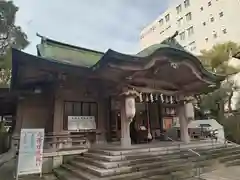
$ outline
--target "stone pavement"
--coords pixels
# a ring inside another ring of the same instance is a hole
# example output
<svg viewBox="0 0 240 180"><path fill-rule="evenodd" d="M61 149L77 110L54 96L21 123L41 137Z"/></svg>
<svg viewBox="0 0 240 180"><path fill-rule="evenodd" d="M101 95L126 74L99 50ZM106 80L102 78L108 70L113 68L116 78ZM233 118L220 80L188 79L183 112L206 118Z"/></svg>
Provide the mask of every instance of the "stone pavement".
<svg viewBox="0 0 240 180"><path fill-rule="evenodd" d="M234 167L224 167L215 171L208 173L205 174L201 176L203 179L208 180L239 180L240 178L240 166L236 166Z"/></svg>
<svg viewBox="0 0 240 180"><path fill-rule="evenodd" d="M0 170L0 180L15 180L14 175L15 164L15 160L11 160L1 165ZM35 175L20 177L19 180L34 180L32 179L37 180L57 180L54 175L50 174L46 175L43 176L45 177L40 178L39 176Z"/></svg>

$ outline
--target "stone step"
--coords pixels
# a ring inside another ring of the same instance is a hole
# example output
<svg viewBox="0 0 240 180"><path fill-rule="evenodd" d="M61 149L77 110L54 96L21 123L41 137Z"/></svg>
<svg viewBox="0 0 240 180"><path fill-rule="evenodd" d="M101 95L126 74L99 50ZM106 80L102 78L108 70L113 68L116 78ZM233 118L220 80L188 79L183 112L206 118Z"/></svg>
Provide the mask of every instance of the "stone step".
<svg viewBox="0 0 240 180"><path fill-rule="evenodd" d="M157 158L162 159L172 159L181 157L182 158L192 157L196 156L194 153L186 151L176 152L168 154L162 154L162 152L157 152L159 151L155 152L145 152L127 155L114 155L116 156L94 153L89 153L91 152L85 153L83 157L87 157L88 159L92 159L91 158L95 160L107 162L119 162L123 161L132 160L140 163L141 159L144 160ZM223 148L215 150L213 149L206 151L200 150L196 151L201 153L199 154L205 155L210 154L216 157L217 157L223 154L236 153L240 153L240 149L238 148L233 148L227 147L229 148Z"/></svg>
<svg viewBox="0 0 240 180"><path fill-rule="evenodd" d="M88 164L87 164L83 162L81 162L83 163L74 161L70 163L70 164L78 169L81 169L86 171L90 173L100 177L111 176L120 174L129 173L133 171L132 168L133 167L126 166L118 168L114 168L108 169L100 168L96 166Z"/></svg>
<svg viewBox="0 0 240 180"><path fill-rule="evenodd" d="M192 149L190 148L196 149L194 148L202 149L200 148L207 150L205 149L210 149L213 147L211 143L201 143L196 145L195 143L187 145L181 145L180 143L180 147L176 144L170 145L172 146L162 147L148 147L129 149L130 150L125 149L121 149L121 150L113 148L103 148L101 149L97 148L93 148L89 150L89 153L92 153L111 156L125 155L129 155L138 153L142 153L157 152L168 153L172 152L179 151L179 148L183 150ZM224 144L219 144L221 143L214 145L215 148L222 147L224 147Z"/></svg>
<svg viewBox="0 0 240 180"><path fill-rule="evenodd" d="M125 166L130 166L136 164L154 162L159 161L157 162L162 162L162 163L171 161L177 159L185 158L189 158L192 156L187 155L181 156L178 154L170 156L158 156L148 157L144 157L137 159L126 160L118 161L110 162L112 161L102 161L98 159L90 157L83 156L79 156L74 159L75 161L84 162L97 166L103 168L108 169L120 167Z"/></svg>
<svg viewBox="0 0 240 180"><path fill-rule="evenodd" d="M97 180L100 178L96 176L87 172L87 171L80 169L77 168L69 164L65 164L61 165L61 168L65 168L63 169L76 177L76 178L84 180ZM70 180L72 179L68 179L66 180Z"/></svg>
<svg viewBox="0 0 240 180"><path fill-rule="evenodd" d="M177 165L176 163L171 166L165 167L158 167L152 168L154 167L149 167L148 168L149 164L142 165L142 169L134 169L136 170L134 171L139 170L138 172L132 172L133 168L128 174L127 172L129 171L122 172L121 170L118 170L117 174L112 173L110 177L99 177L97 173L90 173L89 170L85 170L86 166L82 167L84 163L83 162L81 167L77 167L72 165L67 164L62 166L66 172L71 172L74 176L70 178L76 177L85 180L96 180L94 179L109 180L128 179L128 180L145 177L149 177L154 175L157 176L165 174L166 177L168 173L169 174L174 171L180 171L182 170L195 168L197 166L202 167L200 166L208 165L207 161L202 162L202 164L198 162L194 163L190 162L191 163L187 163L188 160L186 158L186 163L180 162ZM119 171L124 174L117 175ZM68 180L72 180L69 178L65 179ZM61 180L65 180L63 177ZM66 174L65 177L67 176L70 177ZM86 167L89 168L89 166ZM138 166L137 164L136 167Z"/></svg>
<svg viewBox="0 0 240 180"><path fill-rule="evenodd" d="M235 159L237 160L233 160L229 162L225 163L226 168L227 167L234 166L240 166L240 159Z"/></svg>
<svg viewBox="0 0 240 180"><path fill-rule="evenodd" d="M54 169L53 172L58 179L59 180L82 180L75 176L64 168L56 168L58 169Z"/></svg>
<svg viewBox="0 0 240 180"><path fill-rule="evenodd" d="M211 157L207 158L207 156L201 156L201 157L186 155L174 155L170 156L170 155L168 156L156 156L148 158L135 159L131 160L125 160L113 162L110 162L102 161L87 157L83 156L79 156L74 159L74 161L82 162L102 168L106 169L117 168L127 166L132 166L138 164L142 164L151 163L149 164L155 163L159 163L163 164L168 163L168 164L173 162L174 163L180 161L185 161L186 159L190 160L191 159L192 161L197 159L202 160L208 159Z"/></svg>
<svg viewBox="0 0 240 180"><path fill-rule="evenodd" d="M227 163L227 162L236 160L240 160L240 154L232 154L222 157L220 157L219 160L221 163Z"/></svg>
<svg viewBox="0 0 240 180"><path fill-rule="evenodd" d="M209 171L213 169L214 165L220 161L229 163L227 160L232 160L238 157L240 158L240 148L231 146L232 147L218 147L215 149L209 148L195 148L194 150L201 154L200 157L193 153L188 151L188 149L179 151L180 150L171 151L167 154L156 150L156 149L149 152L137 150L137 153L130 152L121 154L115 151L107 150L102 154L100 153L104 150L98 151L92 151L85 153L81 156L77 156L68 163L70 164L63 164L61 168L54 170L54 172L60 180L74 180L78 179L83 180L126 180L147 179L172 180L171 177L181 178L185 180L188 178L194 178L196 171L196 169L201 169L201 173L204 171ZM234 164L240 163L236 161L230 161Z"/></svg>
<svg viewBox="0 0 240 180"><path fill-rule="evenodd" d="M71 165L79 169L82 169L88 172L97 176L103 177L108 176L112 176L120 174L128 173L132 172L145 171L153 169L159 169L163 170L167 168L170 169L176 165L183 168L184 170L184 166L188 165L189 161L190 161L191 164L194 164L194 167L199 167L210 166L212 162L212 160L207 160L203 159L203 160L186 159L184 160L179 160L162 162L160 161L150 163L136 164L135 164L131 166L125 166L117 168L108 169L100 168L96 166L84 163L85 162L74 162L76 161L71 162Z"/></svg>

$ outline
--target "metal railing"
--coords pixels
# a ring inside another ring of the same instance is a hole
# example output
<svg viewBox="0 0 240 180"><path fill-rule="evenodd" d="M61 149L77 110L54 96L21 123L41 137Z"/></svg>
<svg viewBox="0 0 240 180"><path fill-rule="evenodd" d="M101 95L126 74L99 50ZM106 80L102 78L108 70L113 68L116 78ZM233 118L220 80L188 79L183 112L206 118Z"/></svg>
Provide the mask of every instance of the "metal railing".
<svg viewBox="0 0 240 180"><path fill-rule="evenodd" d="M224 141L224 144L226 147L230 144L236 146L236 147L240 147L240 145L234 142L227 139L228 138L223 138L216 136L218 137L214 138L212 135L211 139L212 141L212 145L215 143L213 142L218 143L218 142L220 139L223 143ZM212 130L215 131L218 130L216 131L223 130L221 128L220 129L216 129ZM215 139L215 141L213 140Z"/></svg>
<svg viewBox="0 0 240 180"><path fill-rule="evenodd" d="M177 143L177 145L180 151L181 149L181 143L178 143L180 142L175 140L163 133L161 133L159 134L164 136L169 140L175 143ZM190 148L187 148L187 152L188 151L200 157L201 155L197 152Z"/></svg>
<svg viewBox="0 0 240 180"><path fill-rule="evenodd" d="M160 135L162 135L169 140L177 144L179 150L181 153L181 143L178 143L180 142L175 140L163 133L160 133ZM197 152L191 148L183 148L183 149L188 151L189 152L190 152L196 156L199 157L201 157L200 153ZM200 179L201 173L202 175L201 171L201 167L196 167L196 171L195 176L196 177ZM181 180L181 178L179 179L178 177L172 176L172 180Z"/></svg>

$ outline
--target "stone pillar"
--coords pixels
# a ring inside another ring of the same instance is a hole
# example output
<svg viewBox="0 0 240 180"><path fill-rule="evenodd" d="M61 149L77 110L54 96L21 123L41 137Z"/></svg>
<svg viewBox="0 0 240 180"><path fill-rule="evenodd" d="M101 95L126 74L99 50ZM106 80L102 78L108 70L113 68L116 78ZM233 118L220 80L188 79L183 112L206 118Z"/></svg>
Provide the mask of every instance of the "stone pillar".
<svg viewBox="0 0 240 180"><path fill-rule="evenodd" d="M184 96L180 97L180 105L178 109L178 113L180 126L181 142L182 141L186 143L188 143L190 142L190 138L188 132L188 125L190 121L194 119L194 111L193 104L189 102L188 103L184 103Z"/></svg>
<svg viewBox="0 0 240 180"><path fill-rule="evenodd" d="M135 110L136 112L135 105L135 93L137 92L126 92L128 93L124 93L121 100L121 146L125 148L131 146L130 129L130 124L132 120L135 115Z"/></svg>
<svg viewBox="0 0 240 180"><path fill-rule="evenodd" d="M186 115L185 109L185 105L183 104L181 104L178 109L178 113L180 126L180 133L181 141L187 144L188 142L189 144L190 140L188 132L188 121Z"/></svg>

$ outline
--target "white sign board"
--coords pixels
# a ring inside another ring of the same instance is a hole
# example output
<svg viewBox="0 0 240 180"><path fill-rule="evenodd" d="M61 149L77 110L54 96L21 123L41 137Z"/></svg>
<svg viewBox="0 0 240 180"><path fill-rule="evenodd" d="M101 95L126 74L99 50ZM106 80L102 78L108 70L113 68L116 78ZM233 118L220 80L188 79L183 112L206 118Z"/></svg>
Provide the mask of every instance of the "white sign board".
<svg viewBox="0 0 240 180"><path fill-rule="evenodd" d="M96 129L96 125L95 118L94 116L68 116L68 130L76 131L83 130L91 130Z"/></svg>
<svg viewBox="0 0 240 180"><path fill-rule="evenodd" d="M44 133L44 129L23 129L21 130L20 143L19 154L18 161L17 174L17 178L19 175L36 174L41 174L42 172L42 165L43 153Z"/></svg>

